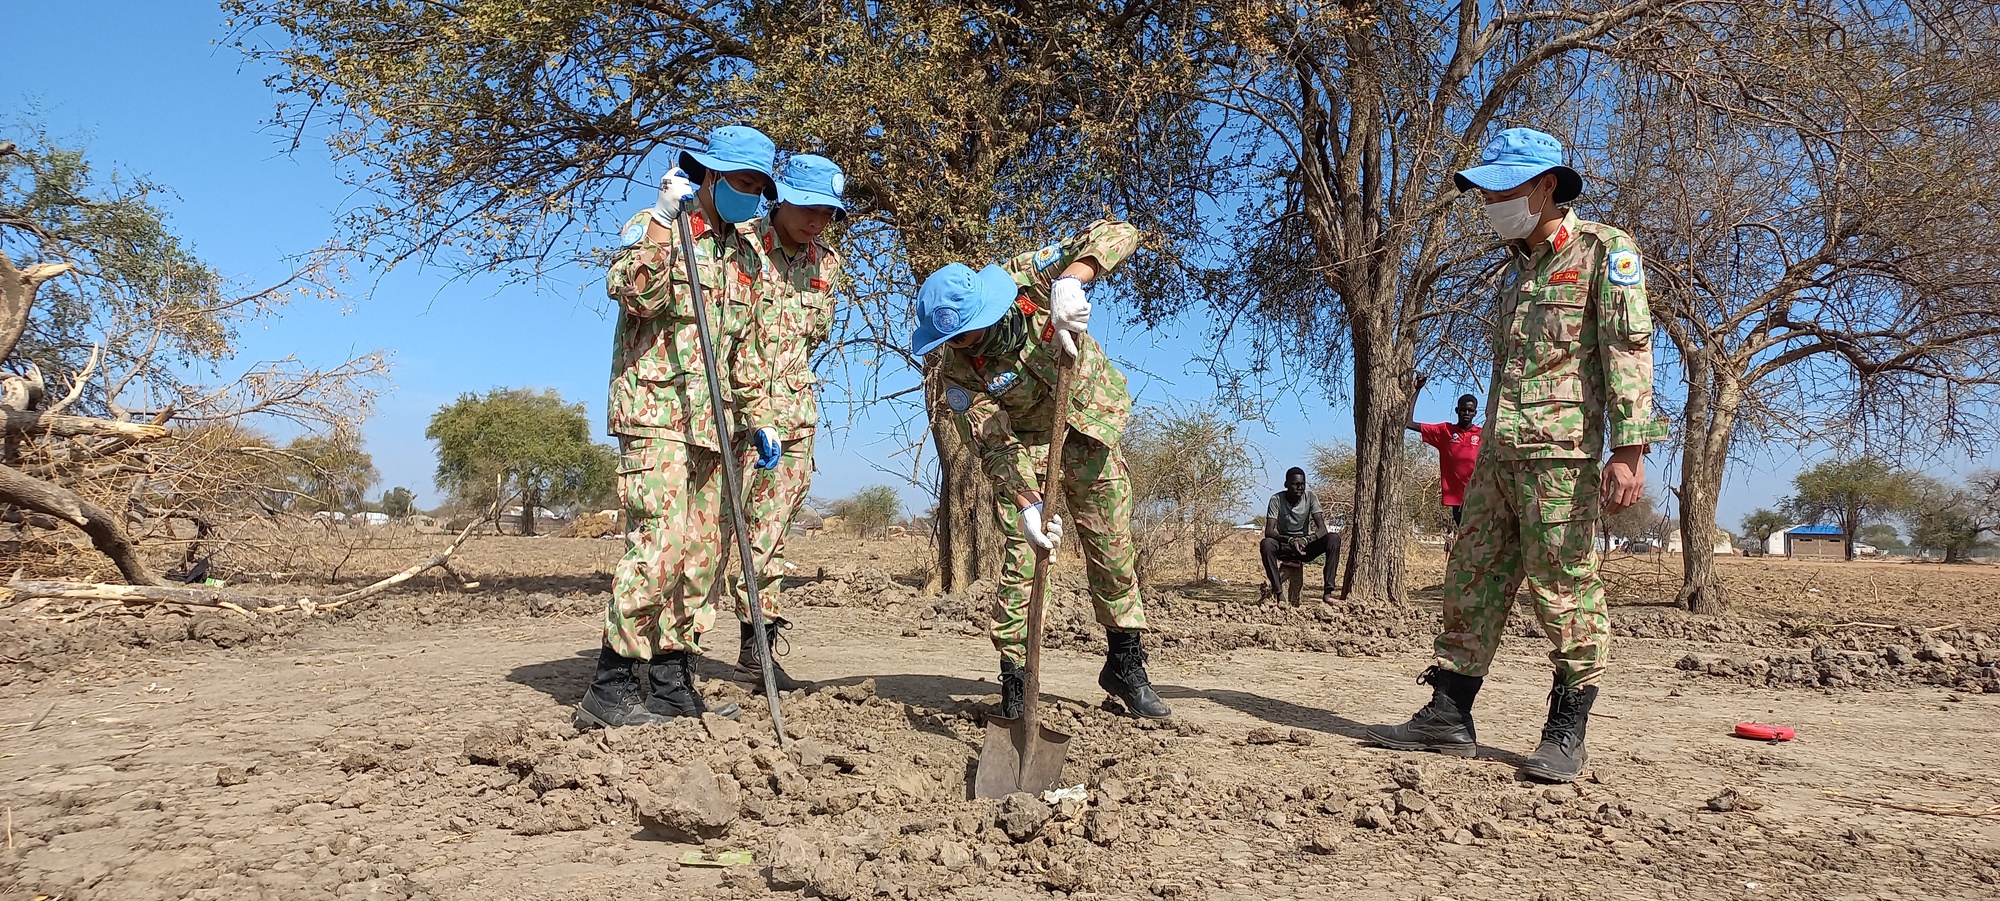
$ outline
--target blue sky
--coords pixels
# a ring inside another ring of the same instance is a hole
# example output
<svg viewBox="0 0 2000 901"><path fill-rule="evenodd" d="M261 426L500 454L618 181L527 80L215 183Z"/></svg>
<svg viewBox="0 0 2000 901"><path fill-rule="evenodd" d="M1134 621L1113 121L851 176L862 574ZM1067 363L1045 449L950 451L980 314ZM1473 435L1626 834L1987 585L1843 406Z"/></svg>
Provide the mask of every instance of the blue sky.
<svg viewBox="0 0 2000 901"><path fill-rule="evenodd" d="M83 142L99 167L143 172L180 194L164 203L174 228L205 258L232 277L255 283L287 272L286 257L308 251L333 234L335 220L354 200L316 139L287 154L288 136L265 128L275 103L260 69L223 45L223 15L213 3L176 0L149 2L52 3L6 0L0 7L13 30L38 39L14 43L0 60L0 119L36 103L43 122L58 139ZM426 508L441 501L430 479L434 452L422 435L430 414L462 393L505 387L553 388L603 422L611 327L598 274L570 268L535 286L506 285L494 280L453 280L447 272L408 266L386 275L354 272L340 304L302 300L260 330L243 336L239 365L295 354L310 363L328 364L377 348L393 355L392 387L363 430L384 482L411 487ZM1122 311L1110 303L1092 323L1100 340L1125 363L1139 404L1203 400L1214 394L1214 382L1194 360L1204 327L1194 322L1143 333L1120 321ZM895 479L881 467L908 471L907 462L879 462L905 441L892 431L896 417L883 411L823 435L814 495L831 498ZM1304 460L1308 443L1350 437L1351 415L1312 393L1278 397L1265 424L1248 427L1271 477ZM1753 454L1733 474L1721 506L1721 525L1733 527L1743 514L1783 493L1802 457L1789 451ZM1448 419L1453 398L1467 390L1483 395L1483 386L1440 385L1417 405L1420 419ZM1648 479L1655 486L1673 473L1657 454ZM918 489L905 486L906 504L919 510L930 503ZM632 208L651 202L650 192L634 192Z"/></svg>

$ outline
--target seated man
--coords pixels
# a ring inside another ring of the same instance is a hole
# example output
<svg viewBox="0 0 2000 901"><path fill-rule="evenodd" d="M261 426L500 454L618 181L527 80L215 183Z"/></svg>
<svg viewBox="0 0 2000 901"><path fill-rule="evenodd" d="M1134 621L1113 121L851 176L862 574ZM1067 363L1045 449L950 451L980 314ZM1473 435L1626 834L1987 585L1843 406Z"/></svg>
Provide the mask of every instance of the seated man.
<svg viewBox="0 0 2000 901"><path fill-rule="evenodd" d="M1304 470L1293 466L1286 473L1285 490L1274 494L1268 507L1260 553L1273 597L1282 597L1284 593L1279 570L1281 562L1304 563L1324 554L1322 601L1330 601L1336 592L1335 579L1337 571L1340 540L1338 535L1330 533L1316 494L1307 490Z"/></svg>

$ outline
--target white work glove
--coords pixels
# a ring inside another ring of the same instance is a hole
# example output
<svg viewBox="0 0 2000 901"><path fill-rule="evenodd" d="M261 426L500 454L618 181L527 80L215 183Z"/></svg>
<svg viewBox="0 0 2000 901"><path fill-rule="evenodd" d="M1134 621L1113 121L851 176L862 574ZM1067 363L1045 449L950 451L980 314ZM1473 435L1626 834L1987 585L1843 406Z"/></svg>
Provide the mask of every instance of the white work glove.
<svg viewBox="0 0 2000 901"><path fill-rule="evenodd" d="M682 170L676 167L669 170L662 178L656 205L650 210L653 220L665 228L671 229L675 227L682 207L695 198L695 188Z"/></svg>
<svg viewBox="0 0 2000 901"><path fill-rule="evenodd" d="M1075 337L1087 331L1091 307L1086 297L1084 286L1080 279L1074 276L1062 276L1055 280L1051 287L1050 299L1052 319L1058 340L1065 353L1071 357L1077 356L1079 347Z"/></svg>
<svg viewBox="0 0 2000 901"><path fill-rule="evenodd" d="M1053 552L1059 544L1063 534L1062 520L1059 515L1050 517L1045 524L1042 517L1043 503L1037 502L1022 509L1020 516L1020 527L1032 544L1045 551Z"/></svg>

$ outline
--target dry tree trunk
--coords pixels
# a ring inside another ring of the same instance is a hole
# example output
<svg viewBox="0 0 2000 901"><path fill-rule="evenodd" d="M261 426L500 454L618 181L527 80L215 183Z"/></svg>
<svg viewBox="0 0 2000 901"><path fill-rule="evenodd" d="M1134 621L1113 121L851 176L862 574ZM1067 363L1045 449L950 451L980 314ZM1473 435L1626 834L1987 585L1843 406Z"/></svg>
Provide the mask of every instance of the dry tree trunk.
<svg viewBox="0 0 2000 901"><path fill-rule="evenodd" d="M0 465L0 503L55 517L84 531L95 547L115 564L123 578L136 585L157 586L165 583L145 568L123 527L120 518L68 490L5 465ZM18 270L4 253L0 253L0 361L9 357L24 333L39 285L71 269L68 263L40 264ZM163 428L12 409L6 409L0 421L0 430L10 439L36 434L112 436L147 441L167 435Z"/></svg>
<svg viewBox="0 0 2000 901"><path fill-rule="evenodd" d="M938 563L933 590L959 591L982 577L998 577L1002 546L1001 532L994 519L995 499L977 452L961 436L931 367L924 380L932 436L939 460L939 494L934 530Z"/></svg>
<svg viewBox="0 0 2000 901"><path fill-rule="evenodd" d="M30 477L11 467L0 465L0 502L52 516L77 527L89 536L94 546L115 564L123 578L135 585L157 586L166 584L144 567L118 519L102 508L59 486Z"/></svg>

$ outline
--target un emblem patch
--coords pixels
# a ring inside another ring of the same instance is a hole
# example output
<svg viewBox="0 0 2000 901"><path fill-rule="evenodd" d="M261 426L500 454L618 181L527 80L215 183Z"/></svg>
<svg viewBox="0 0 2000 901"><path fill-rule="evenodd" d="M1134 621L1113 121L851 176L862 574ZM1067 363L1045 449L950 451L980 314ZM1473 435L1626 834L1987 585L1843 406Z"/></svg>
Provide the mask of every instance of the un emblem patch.
<svg viewBox="0 0 2000 901"><path fill-rule="evenodd" d="M935 310L933 317L935 326L939 332L949 334L956 330L959 324L959 315L955 309L946 307Z"/></svg>
<svg viewBox="0 0 2000 901"><path fill-rule="evenodd" d="M969 409L971 398L969 392L957 386L948 386L946 393L946 400L949 408L955 412L964 413Z"/></svg>
<svg viewBox="0 0 2000 901"><path fill-rule="evenodd" d="M1611 253L1607 259L1607 279L1614 284L1628 287L1639 284L1643 277L1641 262L1637 253L1630 250L1619 250Z"/></svg>
<svg viewBox="0 0 2000 901"><path fill-rule="evenodd" d="M1001 373L992 377L987 384L987 390L989 394L1001 394L1018 383L1019 379L1017 373L1010 371Z"/></svg>

